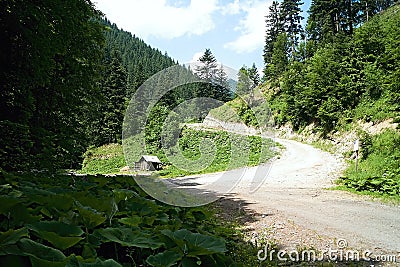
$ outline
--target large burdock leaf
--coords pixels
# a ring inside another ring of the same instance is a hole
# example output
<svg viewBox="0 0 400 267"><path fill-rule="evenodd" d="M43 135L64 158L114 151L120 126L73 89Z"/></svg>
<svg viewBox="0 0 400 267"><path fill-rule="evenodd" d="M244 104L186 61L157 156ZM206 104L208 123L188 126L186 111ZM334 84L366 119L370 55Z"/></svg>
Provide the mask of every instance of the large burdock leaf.
<svg viewBox="0 0 400 267"><path fill-rule="evenodd" d="M80 203L78 201L74 201L82 221L86 227L90 228L94 228L99 225L103 223L106 219L106 218L103 213L101 213L94 209L90 207L84 206Z"/></svg>
<svg viewBox="0 0 400 267"><path fill-rule="evenodd" d="M80 236L84 233L82 229L76 225L72 225L61 222L55 221L46 221L44 222L40 222L28 225L28 228L37 232L45 231L48 232L53 232L58 234L61 236Z"/></svg>
<svg viewBox="0 0 400 267"><path fill-rule="evenodd" d="M63 250L71 247L80 242L84 238L80 237L83 233L83 231L80 227L73 225L66 224L61 222L53 221L47 222L40 222L26 226L33 231L35 235L49 242L57 248Z"/></svg>
<svg viewBox="0 0 400 267"><path fill-rule="evenodd" d="M66 267L122 267L122 265L111 259L106 260L102 260L97 258L95 261L85 260L78 256L78 257L73 256L68 262L65 266Z"/></svg>
<svg viewBox="0 0 400 267"><path fill-rule="evenodd" d="M21 238L26 237L28 237L28 230L25 228L20 228L22 229L14 230L12 229L6 232L4 232L0 233L0 256L1 254L1 248L6 246L8 245L12 245L18 242Z"/></svg>
<svg viewBox="0 0 400 267"><path fill-rule="evenodd" d="M136 215L132 215L132 216L120 219L117 221L119 222L126 225L131 226L138 226L142 221L142 217Z"/></svg>
<svg viewBox="0 0 400 267"><path fill-rule="evenodd" d="M168 237L178 245L185 255L189 256L208 255L219 253L223 253L226 251L225 242L221 239L215 237L204 235L197 233L193 233L185 229L183 229L173 232L169 230L163 230L161 233Z"/></svg>
<svg viewBox="0 0 400 267"><path fill-rule="evenodd" d="M146 261L146 262L152 266L157 267L168 267L172 266L180 260L182 259L182 255L176 252L172 251L164 251L166 252L159 253L153 256L153 255L148 257Z"/></svg>
<svg viewBox="0 0 400 267"><path fill-rule="evenodd" d="M20 199L4 196L0 196L0 201L1 205L0 206L0 214L5 214L11 210L15 205L21 202L21 200Z"/></svg>
<svg viewBox="0 0 400 267"><path fill-rule="evenodd" d="M98 233L107 241L118 243L122 245L122 246L135 247L145 248L156 249L162 246L164 243L149 235L138 231L132 231L132 229L126 228L106 228L104 229L98 229Z"/></svg>
<svg viewBox="0 0 400 267"><path fill-rule="evenodd" d="M22 255L32 256L37 258L40 259L52 262L61 262L65 260L66 258L64 254L59 250L52 248L36 242L26 238L24 238L19 241L18 240L17 246L23 254Z"/></svg>

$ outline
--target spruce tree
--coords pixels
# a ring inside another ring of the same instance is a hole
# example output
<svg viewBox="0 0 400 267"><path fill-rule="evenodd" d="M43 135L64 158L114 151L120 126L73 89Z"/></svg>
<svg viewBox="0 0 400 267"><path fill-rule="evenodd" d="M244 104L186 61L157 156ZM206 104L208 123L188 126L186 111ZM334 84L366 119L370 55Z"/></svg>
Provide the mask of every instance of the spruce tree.
<svg viewBox="0 0 400 267"><path fill-rule="evenodd" d="M236 95L239 96L243 96L250 93L253 87L253 84L249 76L249 72L247 67L246 66L242 66L244 67L241 67L238 73L238 81L236 91Z"/></svg>
<svg viewBox="0 0 400 267"><path fill-rule="evenodd" d="M249 77L252 82L254 87L259 85L260 81L260 77L256 66L254 62L252 66L252 67L248 69L248 73Z"/></svg>
<svg viewBox="0 0 400 267"><path fill-rule="evenodd" d="M210 49L206 49L204 53L199 59L200 63L196 68L195 70L198 77L204 81L210 83L212 83L215 77L217 70L218 66L216 58L215 58Z"/></svg>
<svg viewBox="0 0 400 267"><path fill-rule="evenodd" d="M299 38L303 31L301 24L301 20L304 18L300 14L302 11L300 7L303 3L298 0L283 0L281 7L281 16L284 22L284 28L287 35L288 40L291 46L290 57L293 58L296 51L296 47L298 44Z"/></svg>
<svg viewBox="0 0 400 267"><path fill-rule="evenodd" d="M127 75L126 70L122 65L122 60L117 51L113 50L110 55L105 61L105 70L103 74L103 80L101 83L100 89L102 97L102 103L99 107L100 118L99 119L96 126L93 130L95 134L93 137L96 145L100 145L119 142L121 141L122 127L122 123L124 118L127 100L126 96L127 84Z"/></svg>
<svg viewBox="0 0 400 267"><path fill-rule="evenodd" d="M281 16L281 9L280 5L278 1L273 1L271 6L269 7L269 11L266 17L266 25L267 29L264 50L264 57L265 71L267 67L271 62L271 60L274 48L274 44L279 36L284 30L284 23Z"/></svg>

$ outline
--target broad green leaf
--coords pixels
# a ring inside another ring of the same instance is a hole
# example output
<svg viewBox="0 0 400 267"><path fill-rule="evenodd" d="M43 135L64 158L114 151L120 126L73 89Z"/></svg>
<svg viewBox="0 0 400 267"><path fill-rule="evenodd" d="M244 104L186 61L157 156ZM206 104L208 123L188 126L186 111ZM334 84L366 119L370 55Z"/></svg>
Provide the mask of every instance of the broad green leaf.
<svg viewBox="0 0 400 267"><path fill-rule="evenodd" d="M187 255L190 256L204 255L208 255L216 253L223 253L226 251L225 242L218 238L197 233L193 233L185 229L183 229L173 232L169 230L164 230L160 232L165 235L177 243L178 246L185 250L187 249Z"/></svg>
<svg viewBox="0 0 400 267"><path fill-rule="evenodd" d="M73 200L71 196L64 194L59 194L55 195L47 195L43 196L41 195L37 195L31 199L37 203L41 204L50 210L54 208L58 210L67 211L71 209L73 204Z"/></svg>
<svg viewBox="0 0 400 267"><path fill-rule="evenodd" d="M65 260L66 258L64 254L59 250L52 248L36 242L26 238L22 238L17 244L18 247L21 251L25 255L33 256L43 260L61 262Z"/></svg>
<svg viewBox="0 0 400 267"><path fill-rule="evenodd" d="M22 229L14 230L12 229L6 232L0 233L0 247L7 246L7 245L16 244L20 239L24 237L28 237L28 230L25 228L20 228Z"/></svg>
<svg viewBox="0 0 400 267"><path fill-rule="evenodd" d="M22 226L26 224L27 223L34 223L41 220L42 216L34 216L36 215L32 210L22 203L19 203L13 207L11 214L11 223L13 227L18 226Z"/></svg>
<svg viewBox="0 0 400 267"><path fill-rule="evenodd" d="M59 249L64 250L73 246L80 242L84 238L80 237L74 237L66 236L68 237L61 236L56 233L52 232L40 231L41 232L36 232L36 235L41 238L51 243L55 247Z"/></svg>
<svg viewBox="0 0 400 267"><path fill-rule="evenodd" d="M157 267L168 267L172 266L180 260L181 260L182 256L182 255L176 252L172 251L164 251L166 252L159 253L155 255L152 255L147 258L146 262L152 266Z"/></svg>
<svg viewBox="0 0 400 267"><path fill-rule="evenodd" d="M101 213L94 209L93 208L84 206L77 201L75 201L76 206L79 213L81 217L83 223L84 223L86 227L90 228L94 228L99 225L103 223L106 219L106 217Z"/></svg>
<svg viewBox="0 0 400 267"><path fill-rule="evenodd" d="M98 258L95 260L85 260L81 257L76 257L74 256L69 260L65 266L66 267L122 267L122 265L111 259L107 260L101 260Z"/></svg>
<svg viewBox="0 0 400 267"><path fill-rule="evenodd" d="M16 198L12 198L4 196L0 196L0 204L1 202L0 209L0 214L4 214L10 211L14 206L20 202L21 202L21 200Z"/></svg>
<svg viewBox="0 0 400 267"><path fill-rule="evenodd" d="M183 257L182 263L182 267L196 267L201 265L201 261L197 260L194 258L189 258L185 257L184 259Z"/></svg>
<svg viewBox="0 0 400 267"><path fill-rule="evenodd" d="M82 229L80 227L73 225L67 224L62 222L54 221L47 221L43 222L39 222L26 226L31 230L33 230L37 232L43 232L41 231L49 232L53 232L58 234L61 236L80 236L84 233Z"/></svg>
<svg viewBox="0 0 400 267"><path fill-rule="evenodd" d="M126 189L116 189L112 190L114 194L115 200L115 201L117 204L121 201L123 200L125 201L133 197L139 197L139 196L136 192Z"/></svg>
<svg viewBox="0 0 400 267"><path fill-rule="evenodd" d="M31 256L29 257L32 265L32 267L44 267L42 266L51 267L65 267L66 265L66 260L62 261L59 262L59 261L46 260L38 258L34 256Z"/></svg>
<svg viewBox="0 0 400 267"><path fill-rule="evenodd" d="M169 222L169 218L168 214L164 213L162 213L158 215L157 220L162 222L163 223L167 223Z"/></svg>
<svg viewBox="0 0 400 267"><path fill-rule="evenodd" d="M82 256L86 259L88 259L92 258L92 259L97 257L97 253L95 247L94 249L93 245L88 244L84 244L82 252Z"/></svg>
<svg viewBox="0 0 400 267"><path fill-rule="evenodd" d="M119 222L126 225L131 226L137 226L142 222L142 218L140 216L134 215L135 216L131 216L126 218L119 219L118 222Z"/></svg>
<svg viewBox="0 0 400 267"><path fill-rule="evenodd" d="M103 229L99 229L98 233L102 236L107 240L113 242L121 244L123 246L133 247L148 248L155 249L161 247L163 243L149 235L145 234L141 232L135 232L128 228L107 228Z"/></svg>
<svg viewBox="0 0 400 267"><path fill-rule="evenodd" d="M113 198L109 196L102 196L100 200L98 196L97 196L93 194L89 194L86 192L79 192L73 194L74 198L83 206L89 207L96 210L100 212L110 213L113 208L112 204L113 202Z"/></svg>

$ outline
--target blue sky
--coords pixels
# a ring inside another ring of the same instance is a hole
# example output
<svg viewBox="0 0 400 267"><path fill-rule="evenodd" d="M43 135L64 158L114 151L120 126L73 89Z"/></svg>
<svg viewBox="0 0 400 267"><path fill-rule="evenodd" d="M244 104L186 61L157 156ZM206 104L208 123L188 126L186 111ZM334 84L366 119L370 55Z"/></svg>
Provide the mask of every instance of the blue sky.
<svg viewBox="0 0 400 267"><path fill-rule="evenodd" d="M203 53L206 48L210 48L212 52L219 62L229 67L237 70L244 65L250 66L255 62L260 71L263 67L263 61L262 57L265 34L265 18L272 0L139 0L94 0L97 7L113 22L125 30L131 32L152 46L169 55L181 63L186 63L194 61ZM303 10L308 11L311 0L304 0ZM308 13L304 12L303 17Z"/></svg>

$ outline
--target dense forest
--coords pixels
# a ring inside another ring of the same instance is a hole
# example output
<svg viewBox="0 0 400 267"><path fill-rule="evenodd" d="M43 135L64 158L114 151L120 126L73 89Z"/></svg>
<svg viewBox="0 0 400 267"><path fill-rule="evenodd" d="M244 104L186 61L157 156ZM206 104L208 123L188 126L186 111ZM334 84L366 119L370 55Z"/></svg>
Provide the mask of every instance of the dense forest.
<svg viewBox="0 0 400 267"><path fill-rule="evenodd" d="M28 4L26 10L22 11L23 1L8 1L2 9L1 30L6 33L2 38L2 86L0 130L3 141L0 148L0 154L3 159L0 167L7 170L78 168L82 161L82 155L89 146L98 146L110 143L120 143L122 138L122 125L127 106L132 96L143 82L156 73L177 64L173 59L148 45L131 33L121 30L102 16L88 1L77 1L76 5L65 4L66 12L51 1L45 2L40 5ZM211 84L208 86L194 85L178 89L162 99L153 112L153 119L165 118L169 111L186 99L197 97L211 97L224 101L230 100L232 94L228 88L226 73L218 65L210 50L206 50L198 70L190 70L182 66L182 71L199 78ZM150 128L147 137L157 131L156 143L160 140L159 130ZM161 83L167 84L170 77L165 76ZM77 10L74 20L68 17ZM152 143L150 136L147 140Z"/></svg>
<svg viewBox="0 0 400 267"><path fill-rule="evenodd" d="M301 27L300 1L292 1L274 2L270 8L267 18L267 36L264 50L265 74L264 78L270 86L271 105L276 115L275 122L280 125L290 122L296 130L313 123L325 134L353 120L361 119L374 120L395 117L400 110L399 77L399 26L398 6L385 12L390 6L394 5L394 1L337 1L313 0L309 12L309 16L305 29Z"/></svg>

